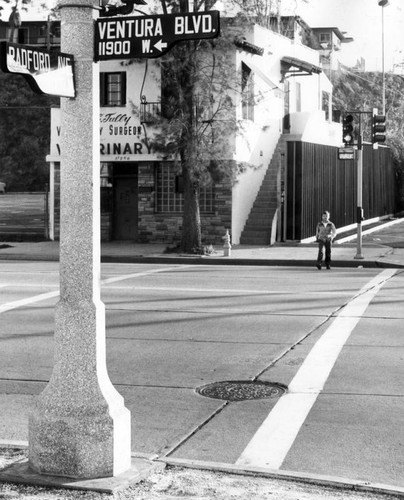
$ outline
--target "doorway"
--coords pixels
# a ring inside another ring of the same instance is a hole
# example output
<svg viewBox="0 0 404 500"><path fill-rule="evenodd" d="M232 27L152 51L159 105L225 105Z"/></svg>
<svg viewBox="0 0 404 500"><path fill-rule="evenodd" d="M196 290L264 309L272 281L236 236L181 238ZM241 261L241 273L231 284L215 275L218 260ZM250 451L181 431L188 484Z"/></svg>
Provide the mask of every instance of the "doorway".
<svg viewBox="0 0 404 500"><path fill-rule="evenodd" d="M118 165L114 164L114 212L113 235L113 240L129 240L136 241L138 233L138 170L137 165L131 164Z"/></svg>

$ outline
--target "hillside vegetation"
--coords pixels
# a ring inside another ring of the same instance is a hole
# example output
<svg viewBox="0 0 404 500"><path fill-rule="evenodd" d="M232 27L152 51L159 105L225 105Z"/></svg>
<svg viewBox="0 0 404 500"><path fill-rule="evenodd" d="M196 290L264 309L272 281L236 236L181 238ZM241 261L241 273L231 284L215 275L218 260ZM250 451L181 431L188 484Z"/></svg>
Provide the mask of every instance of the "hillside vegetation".
<svg viewBox="0 0 404 500"><path fill-rule="evenodd" d="M372 111L374 107L382 115L382 74L378 72L358 72L352 69L341 67L341 70L334 72L331 76L334 89L333 102L334 109L344 112L356 110L361 111ZM386 73L385 78L386 112L386 143L392 151L397 182L397 201L399 210L404 210L404 76ZM371 141L371 126L370 115L362 115L362 129L365 141ZM354 115L356 127L358 125L358 117Z"/></svg>

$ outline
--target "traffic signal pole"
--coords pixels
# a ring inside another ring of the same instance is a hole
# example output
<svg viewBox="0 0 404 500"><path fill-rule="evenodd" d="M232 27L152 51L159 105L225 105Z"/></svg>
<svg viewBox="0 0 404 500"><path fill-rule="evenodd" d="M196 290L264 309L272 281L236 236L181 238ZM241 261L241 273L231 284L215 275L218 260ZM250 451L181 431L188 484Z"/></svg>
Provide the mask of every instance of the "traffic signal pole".
<svg viewBox="0 0 404 500"><path fill-rule="evenodd" d="M363 205L363 140L362 133L360 125L359 127L358 146L356 154L357 170L357 252L354 258L357 259L364 259L362 252L362 235Z"/></svg>
<svg viewBox="0 0 404 500"><path fill-rule="evenodd" d="M357 177L357 252L354 259L363 259L362 250L362 222L364 218L363 209L363 136L361 119L363 115L371 115L371 138L374 150L376 149L379 143L385 142L386 138L385 131L385 123L386 119L385 115L377 115L377 108L373 108L372 112L366 111L348 111L342 123L343 129L343 141L345 145L353 145L353 115L359 116L359 125L357 145L356 155Z"/></svg>

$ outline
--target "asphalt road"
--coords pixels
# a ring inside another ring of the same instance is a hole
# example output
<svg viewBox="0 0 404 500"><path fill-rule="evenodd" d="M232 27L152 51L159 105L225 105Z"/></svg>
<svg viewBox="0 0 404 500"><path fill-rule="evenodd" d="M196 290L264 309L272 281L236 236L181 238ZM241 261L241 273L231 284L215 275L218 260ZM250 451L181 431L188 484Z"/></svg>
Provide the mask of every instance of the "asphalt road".
<svg viewBox="0 0 404 500"><path fill-rule="evenodd" d="M107 359L109 375L132 413L132 451L162 457L175 463L195 462L202 466L227 466L245 470L269 470L307 475L347 478L355 482L376 483L404 487L404 455L403 436L404 412L403 365L404 356L403 323L403 298L404 274L401 270L339 269L320 273L310 268L192 266L176 265L107 264L102 267L102 298L106 306L107 332ZM53 318L58 290L58 263L10 262L0 262L0 440L27 440L27 412L49 379L53 364ZM201 396L194 389L215 382L252 380L281 383L289 389L282 397L231 402Z"/></svg>

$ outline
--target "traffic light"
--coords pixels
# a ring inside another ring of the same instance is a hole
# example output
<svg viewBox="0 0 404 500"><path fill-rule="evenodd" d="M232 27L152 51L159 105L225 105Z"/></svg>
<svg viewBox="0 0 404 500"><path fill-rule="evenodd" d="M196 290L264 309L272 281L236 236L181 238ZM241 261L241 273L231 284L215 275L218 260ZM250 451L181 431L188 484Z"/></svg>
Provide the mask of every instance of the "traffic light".
<svg viewBox="0 0 404 500"><path fill-rule="evenodd" d="M343 129L342 136L343 142L345 146L349 146L353 145L354 141L353 128L353 116L349 114L350 115L346 115L343 119Z"/></svg>
<svg viewBox="0 0 404 500"><path fill-rule="evenodd" d="M386 128L385 122L386 120L386 115L377 115L377 110L374 109L372 119L372 143L375 144L382 143L386 141L386 134L385 136Z"/></svg>

